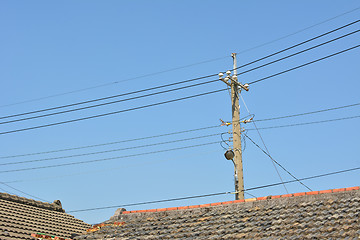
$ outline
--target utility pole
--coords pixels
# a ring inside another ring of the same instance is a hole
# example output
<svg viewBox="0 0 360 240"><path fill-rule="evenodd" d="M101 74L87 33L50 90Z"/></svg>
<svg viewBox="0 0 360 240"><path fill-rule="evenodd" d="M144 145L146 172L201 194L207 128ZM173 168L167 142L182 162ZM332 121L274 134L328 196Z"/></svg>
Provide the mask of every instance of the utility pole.
<svg viewBox="0 0 360 240"><path fill-rule="evenodd" d="M237 70L236 53L232 53L233 63L233 74L231 77L231 71L226 71L227 77L223 78L224 74L219 72L219 79L228 85L231 89L232 113L233 142L233 154L230 154L230 158L226 153L225 156L228 160L232 160L234 164L235 193L235 200L244 199L244 190L243 169L242 158L241 135L240 118L239 95L242 88L248 91L248 84L243 85L238 82L237 75Z"/></svg>

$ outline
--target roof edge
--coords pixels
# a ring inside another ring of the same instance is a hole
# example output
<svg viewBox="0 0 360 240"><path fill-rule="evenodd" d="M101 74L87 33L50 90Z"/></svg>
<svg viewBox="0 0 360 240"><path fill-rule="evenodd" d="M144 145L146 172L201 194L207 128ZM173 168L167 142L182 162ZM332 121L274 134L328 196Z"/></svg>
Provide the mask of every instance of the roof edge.
<svg viewBox="0 0 360 240"><path fill-rule="evenodd" d="M330 193L345 192L347 191L360 190L360 186L355 186L357 187L352 187L335 189L316 191L304 192L288 194L281 195L277 195L273 196L271 195L263 197L252 198L239 200L228 201L197 205L185 206L177 207L163 208L151 209L143 210L125 211L121 211L121 214L142 213L149 212L158 212L171 211L189 209L197 208L201 208L215 206L231 204L235 203L250 202L266 200L272 199L285 198L295 197L302 196L316 195Z"/></svg>
<svg viewBox="0 0 360 240"><path fill-rule="evenodd" d="M28 205L44 209L60 212L65 212L65 210L59 205L54 203L50 203L38 201L32 199L24 198L26 197L21 197L16 195L12 195L7 193L0 193L0 199L6 200L7 201L16 202L21 204Z"/></svg>

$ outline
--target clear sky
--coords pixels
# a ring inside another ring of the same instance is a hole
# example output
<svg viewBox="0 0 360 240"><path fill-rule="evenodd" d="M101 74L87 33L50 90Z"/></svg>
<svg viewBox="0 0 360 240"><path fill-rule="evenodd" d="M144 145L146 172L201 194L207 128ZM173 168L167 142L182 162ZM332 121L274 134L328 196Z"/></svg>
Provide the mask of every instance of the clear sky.
<svg viewBox="0 0 360 240"><path fill-rule="evenodd" d="M354 0L248 1L9 1L0 1L0 58L1 72L0 117L23 113L115 95L217 73L232 68L231 52L238 52L238 65L244 64L357 20L360 10L342 14L360 7L360 2ZM0 181L9 185L0 184L1 190L31 198L9 186L48 201L60 199L66 211L230 191L234 191L232 163L223 157L224 150L220 145L221 133L231 130L226 127L217 127L199 131L87 148L80 147L121 141L219 125L221 119L231 121L231 104L228 92L224 91L186 100L60 125L0 135ZM358 48L351 51L252 85L249 92L241 92L246 104L256 120L306 112L359 103L359 52ZM339 121L259 130L274 159L299 178L351 168L359 167L359 118ZM225 88L224 83L218 82L80 111L5 124L5 121L40 115L36 114L0 119L0 133L138 107ZM313 50L240 76L239 80L245 84L359 44L359 33ZM269 158L247 139L243 156L245 188L280 182L279 178ZM257 123L259 128L358 116L360 106L328 112ZM359 171L304 181L312 190L320 190L355 186L359 185ZM233 200L234 194L141 206L126 207L130 210L189 205ZM246 70L324 42L358 29L360 23L240 70ZM114 209L73 213L77 217L89 223L97 223L108 219L115 213ZM248 192L255 196L286 194L284 187L278 186ZM111 158L111 160L49 168L15 171L20 169L79 162ZM252 124L243 125L251 138L263 148L261 141ZM297 182L286 185L289 193L309 191ZM148 145L203 136L208 137L144 147ZM79 149L33 155L29 154L70 148ZM293 179L282 170L278 169L284 181ZM182 148L182 149L135 156L130 155ZM249 115L241 102L241 117ZM32 160L45 160L9 165L4 164ZM149 91L106 101L143 95ZM340 16L310 28L309 27L334 17ZM185 147L213 143L218 143L190 148ZM22 157L4 158L15 155L27 155ZM195 83L217 79L213 77ZM223 138L228 139L229 134L223 134Z"/></svg>

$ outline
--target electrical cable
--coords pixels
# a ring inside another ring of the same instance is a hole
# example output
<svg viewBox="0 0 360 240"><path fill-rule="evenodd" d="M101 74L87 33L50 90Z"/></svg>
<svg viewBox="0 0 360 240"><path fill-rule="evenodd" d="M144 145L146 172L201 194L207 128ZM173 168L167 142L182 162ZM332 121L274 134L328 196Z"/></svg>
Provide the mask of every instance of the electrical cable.
<svg viewBox="0 0 360 240"><path fill-rule="evenodd" d="M0 182L0 184L2 184L12 189L22 193L23 194L31 197L42 201L45 202L50 202L48 201L43 199L27 193L22 191L7 184L3 182Z"/></svg>
<svg viewBox="0 0 360 240"><path fill-rule="evenodd" d="M345 117L341 118L332 119L316 121L301 123L290 124L286 125L282 125L266 127L261 127L257 129L271 129L280 128L289 127L305 125L320 124L318 123L332 122L336 121L347 120L351 119L360 118L360 115L356 115L356 116ZM254 129L247 129L250 130L256 130Z"/></svg>
<svg viewBox="0 0 360 240"><path fill-rule="evenodd" d="M295 70L299 68L301 68L314 63L321 61L334 56L341 54L346 52L357 48L360 47L360 43L359 45L354 46L350 48L348 48L344 50L326 56L309 62L286 70L269 76L253 81L247 84L249 84L249 85L260 82L273 77L284 74L285 73Z"/></svg>
<svg viewBox="0 0 360 240"><path fill-rule="evenodd" d="M81 212L99 210L115 208L127 207L132 206L146 205L150 204L168 202L175 201L184 200L207 197L223 195L228 194L234 194L234 192L217 192L219 193L215 193L200 195L196 195L184 197L168 199L152 201L133 203L120 205L101 207L92 208L66 211L68 213ZM312 176L299 179L301 181L302 181L323 177L348 172L358 170L360 170L360 166L355 168L347 169L334 172L324 173L326 174L314 175ZM245 191L243 192L255 190L282 185L282 184L283 183L279 182L275 183L254 187L242 190ZM286 184L290 183L297 182L297 180L291 180L284 182Z"/></svg>
<svg viewBox="0 0 360 240"><path fill-rule="evenodd" d="M69 107L109 99L134 94L141 92L148 91L175 85L181 84L198 80L215 76L218 74L213 74L205 76L191 79L170 84L162 85L155 87L145 89L132 92L105 97L66 105L38 110L24 113L16 114L0 117L2 119L20 116L37 113ZM352 25L359 22L359 20L353 22L333 30L310 39L282 50L266 56L246 64L238 67L237 69L244 67L249 65L276 55L319 38L339 30ZM260 66L246 71L238 74L239 75L258 69L283 60L313 49L340 39L353 34L359 32L360 30L355 31L339 37L326 42L304 50L282 58ZM97 105L78 109L79 110L106 105L119 102L121 101L116 101L110 103ZM44 116L38 116L37 117L22 119L24 120L17 120L4 122L0 123L1 124L14 122L26 120L40 117ZM78 111L76 110L70 110L62 112L46 115L45 116L49 116L67 112ZM164 92L159 92L161 93L151 94L150 96L162 93ZM206 83L201 84L207 84Z"/></svg>
<svg viewBox="0 0 360 240"><path fill-rule="evenodd" d="M267 121L276 120L280 119L296 117L301 116L313 114L319 113L336 110L350 107L359 106L360 104L360 103L356 103L354 104L353 104L342 106L325 109L314 111L302 113L290 115L283 116L270 118L257 120L252 120L256 122Z"/></svg>
<svg viewBox="0 0 360 240"><path fill-rule="evenodd" d="M333 42L338 40L356 33L360 32L360 30L357 30L352 32L341 36L330 40L319 44L309 48L303 50L289 55L276 60L270 62L256 67L250 69L237 74L237 75L241 75L264 67L281 61L298 55L306 52Z"/></svg>
<svg viewBox="0 0 360 240"><path fill-rule="evenodd" d="M216 128L222 127L219 125L214 125L212 126L211 126L199 128L187 130L168 133L156 135L148 136L149 137L144 137L129 139L118 141L99 144L77 147L61 149L49 151L31 153L16 155L4 156L0 157L0 159L10 158L14 158L28 156L39 155L53 153L67 151L75 150L105 146L111 145L128 142L151 139L156 138L174 135L193 132L198 131Z"/></svg>
<svg viewBox="0 0 360 240"><path fill-rule="evenodd" d="M31 153L16 155L4 156L0 156L0 159L22 157L29 156L46 154L59 152L75 150L104 146L117 144L127 142L137 141L173 135L186 133L204 130L222 127L219 125L213 125L209 126L200 128L185 130L183 131L173 132L145 137L130 139L119 141L104 143L77 147L61 149L49 151ZM314 111L310 112L301 113L290 115L276 117L257 120L251 120L255 122L268 121L280 119L300 116L336 110L350 107L359 106L360 102L352 104L336 107L319 110ZM344 118L337 119L325 120L325 122L332 121L342 120L356 118L360 116L356 116L348 118L342 119ZM294 124L296 125L304 125L309 124L318 123L318 121L314 122ZM293 124L289 125L269 127L272 128L283 127L295 125ZM247 118L250 116L254 116L253 114L243 118ZM269 129L267 127L260 129ZM255 129L248 129L251 130L257 130ZM323 120L319 122L324 122Z"/></svg>
<svg viewBox="0 0 360 240"><path fill-rule="evenodd" d="M167 90L148 94L143 95L129 98L123 99L118 100L105 103L98 104L84 107L67 110L53 113L46 114L30 117L13 120L6 121L4 122L0 122L0 124L5 124L23 121L28 120L56 115L61 114L83 110L92 108L97 107L104 106L117 103L123 102L131 100L134 100L142 98L156 95L185 89L199 86L211 83L218 82L217 78L216 80L209 81L191 85L186 86Z"/></svg>
<svg viewBox="0 0 360 240"><path fill-rule="evenodd" d="M320 25L330 21L337 18L345 15L358 10L360 9L360 7L358 7L356 8L351 10L343 13L341 14L325 20L316 24L310 26L303 29L299 30L295 32L284 36L273 40L259 45L252 48L247 49L237 53L238 54L246 53L246 52L262 47L270 44L284 39L292 36L305 31L312 28Z"/></svg>
<svg viewBox="0 0 360 240"><path fill-rule="evenodd" d="M26 168L19 169L5 170L0 171L0 175L2 173L16 172L34 170L42 169L59 167L75 165L86 164L90 163L108 161L116 159L121 159L135 157L153 154L166 152L185 149L193 148L203 146L214 144L219 144L220 141L214 141L216 142L211 142L200 144L182 147L173 148L169 149L153 151L149 152L134 154L121 156L98 159L74 162L59 164L43 166Z"/></svg>
<svg viewBox="0 0 360 240"><path fill-rule="evenodd" d="M2 192L14 195L14 194L0 187L0 189Z"/></svg>
<svg viewBox="0 0 360 240"><path fill-rule="evenodd" d="M0 124L5 124L28 120L44 117L67 113L91 108L103 106L107 105L150 96L166 93L173 91L181 90L187 88L198 86L214 82L218 80L210 81L187 86L164 91L162 91L145 95L110 102L79 108L47 114L13 120L2 122ZM31 114L38 113L46 111L54 110L77 105L94 102L137 93L180 84L197 80L214 76L216 76L216 74L206 76L183 81L159 86L133 92L125 93L97 99L85 101L82 102L55 107L17 114L0 117L2 119ZM357 30L328 41L306 49L301 51L284 57L262 65L237 74L238 75L244 74L252 71L272 64L286 59L327 44L340 39L351 35L360 31L360 30ZM251 64L275 55L301 45L328 34L341 29L347 27L360 21L360 19L356 21L321 35L290 47L249 63L239 67L237 69Z"/></svg>
<svg viewBox="0 0 360 240"><path fill-rule="evenodd" d="M206 138L219 135L223 133L215 133L217 134L212 134L194 137L163 142L157 143L153 143L144 145L134 146L123 148L113 149L102 151L86 153L78 154L63 156L48 158L32 160L20 161L14 162L0 163L0 166L11 165L27 163L40 162L53 160L69 158L87 156L106 153L113 152L123 151L126 150L143 148L147 147L163 145L168 144L181 142L193 140L198 139Z"/></svg>
<svg viewBox="0 0 360 240"><path fill-rule="evenodd" d="M245 134L243 135L247 138L256 146L265 154L275 163L279 166L287 173L296 180L302 185L309 190L312 191L312 189L308 187L308 186L303 183L291 173L279 163L275 160L274 160L270 154L269 154L264 150L247 135Z"/></svg>
<svg viewBox="0 0 360 240"><path fill-rule="evenodd" d="M5 107L12 106L25 103L37 101L46 99L65 95L80 92L110 85L117 84L121 82L129 81L152 76L168 72L193 66L198 65L205 63L216 61L223 59L228 58L228 56L223 56L225 57L221 57L203 61L179 67L173 68L166 70L152 73L143 75L122 80L90 87L76 90L58 94L48 96L29 100L0 106L1 107ZM254 47L238 52L238 55L270 44L289 37L305 31L319 25L323 24L332 20L356 11L360 9L360 7L356 8L348 11L330 18L323 21L307 27L290 34L284 36L270 41Z"/></svg>
<svg viewBox="0 0 360 240"><path fill-rule="evenodd" d="M80 118L64 121L48 124L25 128L8 131L2 132L0 132L0 135L8 134L13 133L19 132L36 129L53 126L59 125L76 122L95 118L107 116L131 111L161 105L165 104L184 100L216 93L227 90L225 89L218 89L220 90L211 91L199 94L189 96L170 100L151 104L141 106L117 111L111 112Z"/></svg>
<svg viewBox="0 0 360 240"><path fill-rule="evenodd" d="M0 119L3 119L15 117L31 114L43 112L48 111L55 110L68 107L71 107L84 104L116 98L135 94L154 90L167 87L186 83L191 82L210 77L217 76L217 74L212 74L214 75L210 75L191 79L183 81L173 83L169 84L161 85L154 87L139 90L110 96L106 97L99 98L91 100L84 101L71 104L64 105L33 111L17 114L16 114L0 117ZM150 96L164 93L179 90L183 88L188 88L193 86L197 86L205 84L210 83L210 82L205 82L197 85L193 85L187 86L181 88L177 88L174 90L169 90L156 93L149 94L144 96ZM95 105L95 107L119 102L124 101L128 101L126 100L118 100L120 101L109 102L111 103ZM132 98L128 98L131 100L138 98L140 98L143 96L139 96ZM84 107L86 108L82 108L79 110L85 109L91 107ZM216 80L212 81L211 82L216 82L214 81Z"/></svg>
<svg viewBox="0 0 360 240"><path fill-rule="evenodd" d="M263 139L261 133L260 135L260 131L259 131L255 122L251 122L254 124L255 128L256 129L259 136L268 154L270 155L270 153ZM272 163L281 182L283 182L283 180L276 166L274 161L272 161ZM249 110L249 109L246 104L245 101L240 93L237 94L240 95L242 101L249 115L252 115ZM283 186L286 192L289 193L287 188L286 187L284 183ZM242 133L245 135L246 137L246 133Z"/></svg>
<svg viewBox="0 0 360 240"><path fill-rule="evenodd" d="M360 22L360 20L357 20L342 26L333 30L329 31L325 33L309 39L294 45L284 49L268 55L264 57L258 59L245 64L238 67L235 69L239 69L255 63L266 59L268 58L279 54L294 48L322 37L337 31L350 26L359 22Z"/></svg>
<svg viewBox="0 0 360 240"><path fill-rule="evenodd" d="M159 164L161 162L180 160L187 159L190 157L194 157L196 158L205 156L207 153L210 157L212 153L218 153L218 149L212 147L212 150L207 149L207 150L193 152L189 154L176 154L176 157L168 157L160 159L158 158L150 160L146 159L143 159L139 161L126 162L123 164L115 166L117 167L112 166L111 168L101 168L103 169L98 168L90 170L84 171L78 171L70 173L66 173L62 172L58 175L51 174L50 176L46 176L40 175L42 177L38 177L27 179L21 179L17 177L16 180L6 181L5 183L11 184L16 183L34 181L55 180L53 179L65 178L82 175L92 174L93 177L96 174L102 174L105 172L109 172L121 170L123 171L128 168L134 167L138 169L140 164L143 168L147 165L155 164Z"/></svg>

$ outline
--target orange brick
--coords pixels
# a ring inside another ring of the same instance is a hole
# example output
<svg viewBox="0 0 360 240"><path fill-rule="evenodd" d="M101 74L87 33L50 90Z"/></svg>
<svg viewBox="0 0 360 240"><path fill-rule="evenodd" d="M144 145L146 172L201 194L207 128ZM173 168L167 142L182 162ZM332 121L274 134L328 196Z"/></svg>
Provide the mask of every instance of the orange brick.
<svg viewBox="0 0 360 240"><path fill-rule="evenodd" d="M216 202L218 203L211 203L211 206L217 206L223 204L220 202Z"/></svg>
<svg viewBox="0 0 360 240"><path fill-rule="evenodd" d="M231 204L235 201L225 201L227 202L222 202L223 205L227 204Z"/></svg>
<svg viewBox="0 0 360 240"><path fill-rule="evenodd" d="M258 197L257 200L266 200L268 198L266 197Z"/></svg>
<svg viewBox="0 0 360 240"><path fill-rule="evenodd" d="M167 211L167 208L159 208L161 209L157 209L156 208L157 212Z"/></svg>
<svg viewBox="0 0 360 240"><path fill-rule="evenodd" d="M235 200L232 202L237 203L241 203L246 201L243 199L239 199L241 200Z"/></svg>
<svg viewBox="0 0 360 240"><path fill-rule="evenodd" d="M129 211L123 211L122 214L129 214L131 212Z"/></svg>
<svg viewBox="0 0 360 240"><path fill-rule="evenodd" d="M245 202L249 202L256 201L256 198L248 198L250 199L245 199Z"/></svg>
<svg viewBox="0 0 360 240"><path fill-rule="evenodd" d="M199 206L201 207L210 207L210 204L203 204L201 205Z"/></svg>
<svg viewBox="0 0 360 240"><path fill-rule="evenodd" d="M199 205L191 205L193 206L189 206L189 209L195 208L199 208L201 206Z"/></svg>
<svg viewBox="0 0 360 240"><path fill-rule="evenodd" d="M345 191L345 188L342 188L338 189L333 189L334 194L336 192L340 192Z"/></svg>
<svg viewBox="0 0 360 240"><path fill-rule="evenodd" d="M320 193L318 194L331 193L332 193L332 190L323 190L318 192Z"/></svg>
<svg viewBox="0 0 360 240"><path fill-rule="evenodd" d="M281 197L281 195L277 195L275 196L271 196L271 199L276 199Z"/></svg>
<svg viewBox="0 0 360 240"><path fill-rule="evenodd" d="M346 191L357 190L359 190L360 189L358 185L357 187L350 187L346 188Z"/></svg>
<svg viewBox="0 0 360 240"><path fill-rule="evenodd" d="M285 194L280 196L282 197L280 198L292 197L294 195L292 194Z"/></svg>
<svg viewBox="0 0 360 240"><path fill-rule="evenodd" d="M300 192L302 193L295 193L292 195L297 196L304 196L305 194L305 192Z"/></svg>
<svg viewBox="0 0 360 240"><path fill-rule="evenodd" d="M178 207L178 210L186 209L190 208L188 206L184 206L182 207Z"/></svg>
<svg viewBox="0 0 360 240"><path fill-rule="evenodd" d="M156 209L147 209L149 210L145 210L145 212L156 212L158 210Z"/></svg>
<svg viewBox="0 0 360 240"><path fill-rule="evenodd" d="M315 195L319 194L319 191L314 191L310 192L306 192L306 195Z"/></svg>
<svg viewBox="0 0 360 240"><path fill-rule="evenodd" d="M147 210L136 210L136 211L134 211L134 212L136 212L136 213L142 213L142 212L146 212ZM133 211L132 211L133 212Z"/></svg>
<svg viewBox="0 0 360 240"><path fill-rule="evenodd" d="M179 208L175 207L171 207L173 208L167 208L168 211L177 210Z"/></svg>

